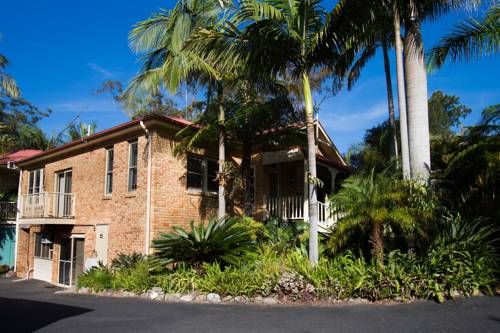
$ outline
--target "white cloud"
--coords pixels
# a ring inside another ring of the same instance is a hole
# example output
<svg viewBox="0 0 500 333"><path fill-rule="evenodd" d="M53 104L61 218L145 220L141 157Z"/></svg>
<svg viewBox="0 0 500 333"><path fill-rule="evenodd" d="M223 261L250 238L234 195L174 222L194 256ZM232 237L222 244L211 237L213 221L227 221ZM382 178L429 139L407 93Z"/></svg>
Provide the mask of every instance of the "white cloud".
<svg viewBox="0 0 500 333"><path fill-rule="evenodd" d="M104 77L108 78L114 76L114 75L115 74L110 71L95 63L90 62L86 64L89 68L100 74Z"/></svg>
<svg viewBox="0 0 500 333"><path fill-rule="evenodd" d="M329 129L336 131L346 132L366 129L376 125L388 114L386 102L379 102L363 111L355 111L351 112L348 110L330 110L327 112L320 113L320 119L325 126Z"/></svg>

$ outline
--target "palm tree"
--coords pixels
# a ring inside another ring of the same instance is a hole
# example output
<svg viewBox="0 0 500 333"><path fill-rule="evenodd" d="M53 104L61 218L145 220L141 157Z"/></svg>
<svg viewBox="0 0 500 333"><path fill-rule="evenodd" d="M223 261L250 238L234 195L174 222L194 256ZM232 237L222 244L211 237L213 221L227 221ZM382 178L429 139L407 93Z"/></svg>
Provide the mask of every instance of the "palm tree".
<svg viewBox="0 0 500 333"><path fill-rule="evenodd" d="M303 134L300 130L288 125L301 119L294 109L286 88L282 82L276 82L271 79L261 82L256 82L253 78L244 76L236 79L224 103L225 114L227 118L225 125L227 140L227 148L241 154L241 161L237 184L230 192L234 193L236 189L243 189L244 214L248 216L252 215L253 201L251 158L261 147L267 147L271 145L289 145L294 142L303 143ZM174 151L178 154L212 143L218 127L217 111L218 103L212 103L196 123L196 126L187 127L176 135L182 139ZM232 169L227 169L226 176L233 176ZM280 128L280 131L266 131L271 128Z"/></svg>
<svg viewBox="0 0 500 333"><path fill-rule="evenodd" d="M231 71L235 64L244 64L247 71L256 77L260 75L281 77L292 76L301 82L304 114L307 132L307 157L309 185L308 193L310 234L309 243L309 259L314 265L318 260L318 207L316 190L319 182L316 176L316 142L314 126L314 105L309 76L323 68L332 68L336 55L336 44L328 31L329 14L320 6L320 0L289 1L285 0L245 0L240 2L239 11L220 29L207 29L199 31L190 48L200 54L210 63L219 65L222 69Z"/></svg>
<svg viewBox="0 0 500 333"><path fill-rule="evenodd" d="M145 20L138 23L131 32L129 36L131 47L136 53L143 55L144 61L143 67L138 75L133 80L127 90L127 94L132 98L143 91L151 93L157 91L162 87L174 93L183 82L201 81L209 85L215 85L218 96L219 108L219 173L223 172L225 160L224 105L224 84L221 72L216 70L216 66L210 66L194 53L185 51L185 44L196 29L213 25L220 16L226 15L225 2L217 0L202 1L198 0L179 0L172 10L159 12ZM218 215L220 219L226 215L226 207L224 187L220 181L218 195Z"/></svg>
<svg viewBox="0 0 500 333"><path fill-rule="evenodd" d="M7 67L9 63L6 57L0 54L0 93L4 93L8 96L13 98L17 98L20 94L20 90L17 86L16 81L3 70Z"/></svg>
<svg viewBox="0 0 500 333"><path fill-rule="evenodd" d="M498 53L500 49L500 5L494 4L488 11L486 15L482 21L470 18L455 26L452 32L442 38L438 45L431 50L428 54L428 65L431 69L441 67L449 57L455 62L461 59L467 60L476 59L482 56L492 54Z"/></svg>
<svg viewBox="0 0 500 333"><path fill-rule="evenodd" d="M406 193L400 181L387 177L384 173L376 174L373 170L370 174L352 176L344 181L339 192L330 198L332 207L341 214L338 223L334 225L328 244L333 251L337 251L345 245L357 229L370 234L369 238L373 257L382 263L384 247L384 230L391 226L396 226L407 234L412 230L414 221L411 213L406 203Z"/></svg>
<svg viewBox="0 0 500 333"><path fill-rule="evenodd" d="M392 152L397 162L398 158L398 137L396 127L394 104L390 63L388 51L393 43L394 30L391 9L385 0L379 1L379 6L374 6L377 11L365 18L360 15L353 17L352 12L362 12L367 2L358 0L353 0L346 2L341 2L340 6L334 11L334 20L340 15L347 15L349 20L358 21L361 19L368 21L362 24L352 23L352 29L347 29L343 28L340 30L349 35L340 37L345 40L352 40L345 44L349 44L348 48L353 48L353 50L344 50L343 55L337 63L337 72L342 76L346 76L348 81L348 88L350 91L359 78L362 70L369 60L374 57L379 48L382 50L386 83L387 97L389 118L389 122L392 133ZM352 57L352 52L359 53L357 59ZM347 13L346 13L343 7L350 6ZM354 61L351 65L350 60Z"/></svg>

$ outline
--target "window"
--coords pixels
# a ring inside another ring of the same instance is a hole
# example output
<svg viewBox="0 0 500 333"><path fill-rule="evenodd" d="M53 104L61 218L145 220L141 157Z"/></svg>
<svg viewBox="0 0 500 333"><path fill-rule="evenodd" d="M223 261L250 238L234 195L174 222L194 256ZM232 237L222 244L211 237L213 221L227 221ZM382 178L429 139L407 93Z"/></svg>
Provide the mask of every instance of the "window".
<svg viewBox="0 0 500 333"><path fill-rule="evenodd" d="M206 192L217 192L218 188L218 182L217 178L218 170L218 164L216 161L194 156L188 156L187 165L187 187L191 189L197 189Z"/></svg>
<svg viewBox="0 0 500 333"><path fill-rule="evenodd" d="M113 171L114 155L114 151L112 147L106 149L106 165L105 186L105 195L110 195L112 194L113 184Z"/></svg>
<svg viewBox="0 0 500 333"><path fill-rule="evenodd" d="M135 191L137 188L137 174L138 152L138 144L137 140L135 141L129 142L129 157L128 190L131 191Z"/></svg>
<svg viewBox="0 0 500 333"><path fill-rule="evenodd" d="M39 258L48 259L52 259L53 249L53 244L52 239L50 235L45 233L35 233L35 245L34 256Z"/></svg>
<svg viewBox="0 0 500 333"><path fill-rule="evenodd" d="M30 171L29 172L29 179L28 190L28 194L37 194L43 191L42 189L43 187L43 169L38 169Z"/></svg>

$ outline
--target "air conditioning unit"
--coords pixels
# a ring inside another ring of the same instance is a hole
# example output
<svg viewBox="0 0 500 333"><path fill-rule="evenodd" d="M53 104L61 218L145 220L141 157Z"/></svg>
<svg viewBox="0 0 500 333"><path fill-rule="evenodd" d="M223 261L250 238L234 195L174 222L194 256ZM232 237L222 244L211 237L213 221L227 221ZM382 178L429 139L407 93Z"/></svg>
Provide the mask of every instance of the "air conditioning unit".
<svg viewBox="0 0 500 333"><path fill-rule="evenodd" d="M15 169L17 168L14 162L15 161L8 161L7 164L7 168L10 169Z"/></svg>

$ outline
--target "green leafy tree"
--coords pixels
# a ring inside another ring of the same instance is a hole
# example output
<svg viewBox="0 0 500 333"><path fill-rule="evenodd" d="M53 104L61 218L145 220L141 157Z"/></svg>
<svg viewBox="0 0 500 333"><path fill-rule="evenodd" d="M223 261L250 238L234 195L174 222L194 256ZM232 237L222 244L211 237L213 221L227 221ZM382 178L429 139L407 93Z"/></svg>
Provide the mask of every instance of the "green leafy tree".
<svg viewBox="0 0 500 333"><path fill-rule="evenodd" d="M430 135L434 137L440 136L444 137L448 137L453 134L453 130L461 124L461 120L465 118L472 110L461 103L459 97L445 94L441 91L437 91L433 93L428 102Z"/></svg>

